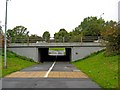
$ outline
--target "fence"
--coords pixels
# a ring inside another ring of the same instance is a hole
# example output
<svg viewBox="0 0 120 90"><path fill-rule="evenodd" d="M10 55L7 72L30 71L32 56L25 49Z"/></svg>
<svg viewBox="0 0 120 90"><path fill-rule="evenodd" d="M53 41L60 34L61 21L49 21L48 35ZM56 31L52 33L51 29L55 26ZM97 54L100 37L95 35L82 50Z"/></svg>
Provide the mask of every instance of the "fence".
<svg viewBox="0 0 120 90"><path fill-rule="evenodd" d="M103 38L99 36L83 36L85 37L81 37L76 41L69 41L71 40L66 41L62 40L64 41L60 41L56 40L58 41L56 42L57 41L53 38L47 41L49 43L56 43L54 42L58 43L57 42L59 43L60 42L66 43L69 42L73 43L71 42L102 42L100 41L104 39ZM29 43L27 44L32 43L42 43L47 42L43 39L29 38L8 38L7 41L8 39L8 43Z"/></svg>

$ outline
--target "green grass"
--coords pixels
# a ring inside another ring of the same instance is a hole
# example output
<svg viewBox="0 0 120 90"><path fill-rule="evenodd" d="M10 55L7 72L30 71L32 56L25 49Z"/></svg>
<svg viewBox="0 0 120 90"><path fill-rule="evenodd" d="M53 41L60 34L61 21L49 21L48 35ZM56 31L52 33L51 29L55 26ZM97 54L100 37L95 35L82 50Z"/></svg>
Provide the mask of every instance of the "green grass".
<svg viewBox="0 0 120 90"><path fill-rule="evenodd" d="M106 57L104 54L105 51L100 51L102 52L99 52L81 60L74 62L73 63L76 67L85 73L94 81L100 86L103 88L118 88L118 59L119 55Z"/></svg>
<svg viewBox="0 0 120 90"><path fill-rule="evenodd" d="M65 48L49 48L49 50L53 50L58 51L65 50Z"/></svg>
<svg viewBox="0 0 120 90"><path fill-rule="evenodd" d="M3 57L5 56L1 55L0 54L0 58L2 58L2 61L0 61L0 66L2 62L2 67L0 69L2 69L2 77L3 77L13 72L18 71L24 68L37 64L38 63L36 63L30 59L29 59L25 57L20 56L12 52L8 51L7 52L7 69L4 69L4 68L3 64L4 66Z"/></svg>

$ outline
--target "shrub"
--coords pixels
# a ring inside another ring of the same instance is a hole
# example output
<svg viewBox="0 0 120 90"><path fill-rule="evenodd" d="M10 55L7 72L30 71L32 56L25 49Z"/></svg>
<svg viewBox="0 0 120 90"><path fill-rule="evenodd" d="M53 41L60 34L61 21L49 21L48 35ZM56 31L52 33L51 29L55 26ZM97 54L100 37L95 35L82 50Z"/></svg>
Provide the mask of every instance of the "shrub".
<svg viewBox="0 0 120 90"><path fill-rule="evenodd" d="M115 55L120 54L120 25L116 23L110 22L110 24L105 26L107 27L104 28L104 31L102 31L102 35L105 41L107 41L106 46L106 55Z"/></svg>

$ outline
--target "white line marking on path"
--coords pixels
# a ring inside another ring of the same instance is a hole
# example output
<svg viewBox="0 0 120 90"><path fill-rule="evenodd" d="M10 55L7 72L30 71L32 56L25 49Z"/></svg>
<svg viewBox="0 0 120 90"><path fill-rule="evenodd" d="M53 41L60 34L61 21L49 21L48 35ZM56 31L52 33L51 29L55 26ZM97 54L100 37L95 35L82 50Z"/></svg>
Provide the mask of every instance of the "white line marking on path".
<svg viewBox="0 0 120 90"><path fill-rule="evenodd" d="M56 62L54 62L47 72L44 77L47 78L50 72L53 68Z"/></svg>

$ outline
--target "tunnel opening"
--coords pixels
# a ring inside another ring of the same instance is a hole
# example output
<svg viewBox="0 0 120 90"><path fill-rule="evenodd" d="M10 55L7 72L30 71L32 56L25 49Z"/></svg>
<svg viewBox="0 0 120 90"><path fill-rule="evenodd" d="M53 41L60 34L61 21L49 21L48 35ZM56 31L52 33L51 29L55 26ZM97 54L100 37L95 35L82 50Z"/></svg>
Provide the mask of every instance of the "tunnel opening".
<svg viewBox="0 0 120 90"><path fill-rule="evenodd" d="M38 56L39 62L51 62L56 61L69 62L71 61L71 48L65 48L61 50L56 51L55 49L57 48L39 48L38 51Z"/></svg>

